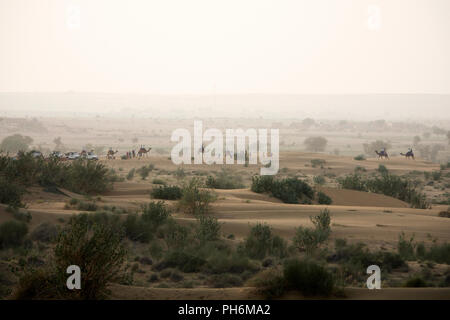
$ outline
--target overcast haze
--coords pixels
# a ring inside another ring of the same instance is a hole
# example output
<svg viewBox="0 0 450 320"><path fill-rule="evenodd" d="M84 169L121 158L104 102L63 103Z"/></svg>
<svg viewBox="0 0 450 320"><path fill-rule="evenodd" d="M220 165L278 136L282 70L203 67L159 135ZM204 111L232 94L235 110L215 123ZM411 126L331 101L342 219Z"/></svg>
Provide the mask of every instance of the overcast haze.
<svg viewBox="0 0 450 320"><path fill-rule="evenodd" d="M276 1L268 0L166 0L162 1L68 0L0 0L0 92L103 92L112 93L220 95L231 94L450 94L450 0L340 0L317 0L313 1L285 0ZM428 107L427 103L411 107L409 116L421 117L420 108ZM433 111L445 112L449 100L446 96ZM207 101L211 106L220 105L220 99L212 98ZM3 95L0 101L1 108L9 108ZM318 106L333 105L331 100ZM389 113L391 106L383 106L388 109L380 114Z"/></svg>

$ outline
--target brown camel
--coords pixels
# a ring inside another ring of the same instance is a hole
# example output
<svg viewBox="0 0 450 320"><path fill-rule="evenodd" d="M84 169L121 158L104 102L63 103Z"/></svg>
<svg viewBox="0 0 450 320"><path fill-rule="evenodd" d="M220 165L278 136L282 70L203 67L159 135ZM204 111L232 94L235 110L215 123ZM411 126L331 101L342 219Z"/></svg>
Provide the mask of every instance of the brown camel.
<svg viewBox="0 0 450 320"><path fill-rule="evenodd" d="M110 149L107 154L107 159L115 159L115 154L119 152L117 151L118 150L114 151L111 149Z"/></svg>
<svg viewBox="0 0 450 320"><path fill-rule="evenodd" d="M389 159L388 153L384 150L381 150L379 153L376 149L375 152L378 156L379 159L384 159L382 158Z"/></svg>
<svg viewBox="0 0 450 320"><path fill-rule="evenodd" d="M413 160L415 160L415 158L414 154L412 150L409 150L406 154L402 153L400 153L401 155L406 157L406 159L410 159L411 158Z"/></svg>
<svg viewBox="0 0 450 320"><path fill-rule="evenodd" d="M142 146L141 146L138 152L138 157L140 158L145 155L146 156L147 156L147 152L148 154L152 148L147 149L149 150L146 149Z"/></svg>

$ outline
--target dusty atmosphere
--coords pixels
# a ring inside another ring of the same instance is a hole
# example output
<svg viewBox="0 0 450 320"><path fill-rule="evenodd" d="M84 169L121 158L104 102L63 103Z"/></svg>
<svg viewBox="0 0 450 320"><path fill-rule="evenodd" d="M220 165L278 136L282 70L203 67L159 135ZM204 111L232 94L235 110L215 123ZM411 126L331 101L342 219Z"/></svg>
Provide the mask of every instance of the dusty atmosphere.
<svg viewBox="0 0 450 320"><path fill-rule="evenodd" d="M314 300L450 300L450 40L449 0L342 1L204 0L133 1L85 0L0 0L0 300Z"/></svg>

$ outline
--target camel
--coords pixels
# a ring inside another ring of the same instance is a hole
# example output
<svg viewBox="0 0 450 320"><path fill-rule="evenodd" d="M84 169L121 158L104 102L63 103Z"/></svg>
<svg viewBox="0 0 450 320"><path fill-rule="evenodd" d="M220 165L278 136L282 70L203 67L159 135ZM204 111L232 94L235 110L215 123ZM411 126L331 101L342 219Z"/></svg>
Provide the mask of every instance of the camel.
<svg viewBox="0 0 450 320"><path fill-rule="evenodd" d="M107 159L115 159L115 154L119 152L117 151L118 150L114 151L111 149L110 149L107 154Z"/></svg>
<svg viewBox="0 0 450 320"><path fill-rule="evenodd" d="M376 149L375 152L378 156L379 159L383 159L384 158L389 159L388 153L384 150L381 150L379 153Z"/></svg>
<svg viewBox="0 0 450 320"><path fill-rule="evenodd" d="M413 152L411 148L406 154L402 153L400 153L401 155L406 157L406 159L408 159L412 158L412 160L415 160L415 157Z"/></svg>
<svg viewBox="0 0 450 320"><path fill-rule="evenodd" d="M147 149L149 150L145 149L142 145L137 153L139 158L140 158L145 155L146 157L148 152L149 153L152 148Z"/></svg>

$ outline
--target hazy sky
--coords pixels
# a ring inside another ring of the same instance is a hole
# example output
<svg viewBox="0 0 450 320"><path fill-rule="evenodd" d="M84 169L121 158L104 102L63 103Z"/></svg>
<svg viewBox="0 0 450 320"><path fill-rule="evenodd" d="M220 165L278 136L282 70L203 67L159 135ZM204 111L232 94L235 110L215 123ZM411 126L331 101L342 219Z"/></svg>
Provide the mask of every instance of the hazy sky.
<svg viewBox="0 0 450 320"><path fill-rule="evenodd" d="M157 0L0 0L0 92L21 91L81 91L143 93L292 93L296 94L335 93L450 93L450 0L444 0Z"/></svg>

